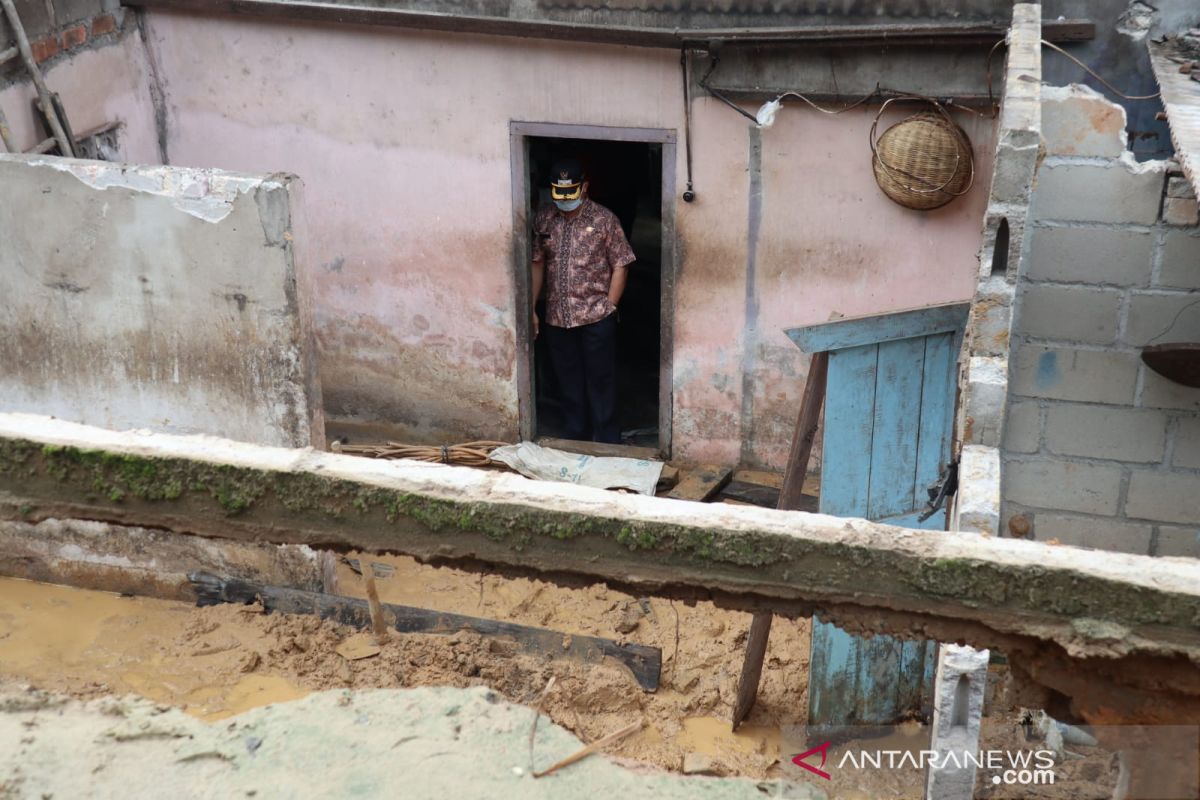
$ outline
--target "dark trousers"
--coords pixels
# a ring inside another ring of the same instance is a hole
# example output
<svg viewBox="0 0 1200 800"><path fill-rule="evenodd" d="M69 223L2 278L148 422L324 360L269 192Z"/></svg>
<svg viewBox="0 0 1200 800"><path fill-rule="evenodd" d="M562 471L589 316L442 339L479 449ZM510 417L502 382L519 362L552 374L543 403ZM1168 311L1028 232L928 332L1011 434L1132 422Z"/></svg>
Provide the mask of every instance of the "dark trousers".
<svg viewBox="0 0 1200 800"><path fill-rule="evenodd" d="M564 438L575 440L620 443L620 434L616 419L616 350L617 316L615 312L599 322L572 328L563 328L547 325L542 327L552 365L562 394L565 427Z"/></svg>

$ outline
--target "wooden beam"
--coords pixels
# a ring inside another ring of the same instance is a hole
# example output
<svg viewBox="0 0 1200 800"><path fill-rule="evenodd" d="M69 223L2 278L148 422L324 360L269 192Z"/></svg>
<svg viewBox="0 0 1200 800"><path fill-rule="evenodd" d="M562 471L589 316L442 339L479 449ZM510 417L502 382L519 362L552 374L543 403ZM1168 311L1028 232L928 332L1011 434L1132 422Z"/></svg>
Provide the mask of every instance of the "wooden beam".
<svg viewBox="0 0 1200 800"><path fill-rule="evenodd" d="M539 437L536 443L542 446L567 452L600 457L618 457L649 460L659 460L659 450L655 447L639 446L572 440L549 437Z"/></svg>
<svg viewBox="0 0 1200 800"><path fill-rule="evenodd" d="M687 500L699 502L706 502L724 487L728 482L732 472L731 468L718 465L700 465L695 467L684 469L681 477L673 489L667 493L666 497L677 500Z"/></svg>
<svg viewBox="0 0 1200 800"><path fill-rule="evenodd" d="M674 49L687 45L707 47L709 42L757 45L806 42L836 45L933 45L956 46L968 43L987 45L1005 38L1009 27L996 23L897 23L827 26L765 26L707 29L687 29L581 23L541 19L517 19L503 16L475 15L446 11L416 11L401 8L357 5L341 2L304 2L300 0L123 0L123 6L184 10L205 13L391 27ZM1044 34L1050 41L1075 41L1094 37L1094 25L1088 20L1045 21Z"/></svg>
<svg viewBox="0 0 1200 800"><path fill-rule="evenodd" d="M822 351L812 354L782 487L778 499L778 509L783 510L797 510L804 501L802 491L824 401L828 369L828 352ZM757 611L753 617L732 717L732 726L735 731L749 714L756 700L773 615L771 611Z"/></svg>
<svg viewBox="0 0 1200 800"><path fill-rule="evenodd" d="M841 349L879 342L963 330L971 303L952 303L891 313L839 319L824 323L788 329L785 333L801 350L811 353Z"/></svg>

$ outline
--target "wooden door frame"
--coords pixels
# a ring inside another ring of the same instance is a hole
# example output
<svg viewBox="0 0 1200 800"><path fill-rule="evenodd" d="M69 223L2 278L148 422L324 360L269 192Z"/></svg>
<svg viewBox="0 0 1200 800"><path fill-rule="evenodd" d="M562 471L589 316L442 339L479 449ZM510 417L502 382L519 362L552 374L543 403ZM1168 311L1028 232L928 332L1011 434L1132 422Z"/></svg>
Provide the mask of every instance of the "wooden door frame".
<svg viewBox="0 0 1200 800"><path fill-rule="evenodd" d="M516 333L519 433L522 440L533 440L536 434L536 388L534 384L530 257L530 228L532 211L529 207L528 156L530 137L635 142L662 145L661 215L662 219L658 439L659 450L664 458L670 458L672 439L672 372L676 269L675 212L676 131L672 129L641 128L535 122L510 121L510 165L512 192L512 260Z"/></svg>

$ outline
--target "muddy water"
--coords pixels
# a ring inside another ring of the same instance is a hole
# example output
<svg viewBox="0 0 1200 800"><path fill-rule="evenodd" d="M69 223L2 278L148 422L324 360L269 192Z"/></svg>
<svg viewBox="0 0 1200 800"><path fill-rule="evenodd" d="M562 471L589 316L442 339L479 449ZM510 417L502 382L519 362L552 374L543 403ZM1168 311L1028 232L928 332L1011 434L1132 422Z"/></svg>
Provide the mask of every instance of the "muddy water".
<svg viewBox="0 0 1200 800"><path fill-rule="evenodd" d="M268 674L240 674L235 681L214 682L214 675L233 662L238 644L212 652L179 657L173 645L184 630L194 610L187 604L143 598L133 598L11 579L0 579L0 675L32 683L39 687L86 695L135 693L166 704L176 705L201 718L215 720L255 707L302 697L309 692L282 677Z"/></svg>

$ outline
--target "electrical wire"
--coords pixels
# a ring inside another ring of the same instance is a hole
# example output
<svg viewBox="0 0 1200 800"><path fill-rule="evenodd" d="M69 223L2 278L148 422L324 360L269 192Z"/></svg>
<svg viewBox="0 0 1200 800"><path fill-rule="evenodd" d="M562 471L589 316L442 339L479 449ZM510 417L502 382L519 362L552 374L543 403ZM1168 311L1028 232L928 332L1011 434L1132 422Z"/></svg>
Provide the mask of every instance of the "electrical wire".
<svg viewBox="0 0 1200 800"><path fill-rule="evenodd" d="M1077 65L1117 96L1126 100L1146 100L1157 99L1162 92L1155 92L1154 94L1137 96L1124 94L1107 81L1083 62L1060 47L1045 40L1041 40L1041 44L1059 53Z"/></svg>
<svg viewBox="0 0 1200 800"><path fill-rule="evenodd" d="M686 165L686 190L684 194L685 201L689 202L694 199L692 162L691 117L690 76L688 52L686 48L682 48L680 57L683 87L683 93L685 116L685 143Z"/></svg>

